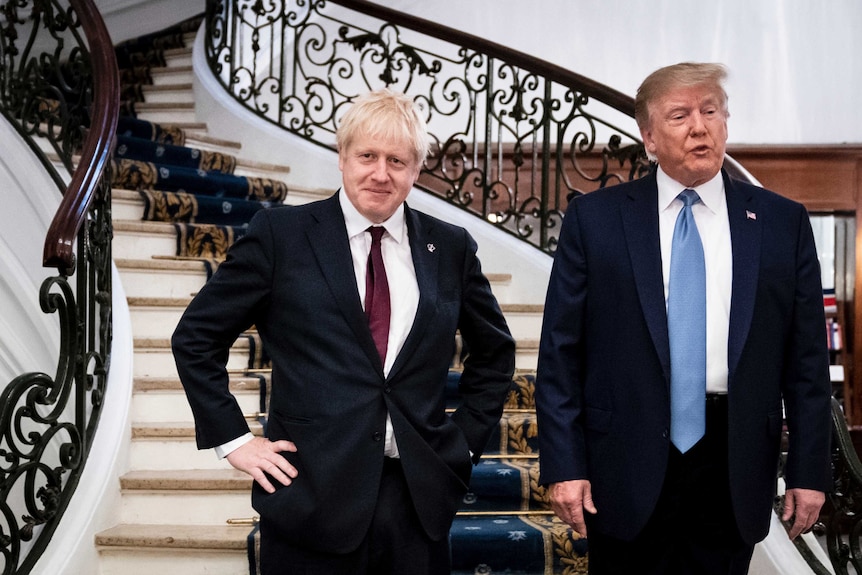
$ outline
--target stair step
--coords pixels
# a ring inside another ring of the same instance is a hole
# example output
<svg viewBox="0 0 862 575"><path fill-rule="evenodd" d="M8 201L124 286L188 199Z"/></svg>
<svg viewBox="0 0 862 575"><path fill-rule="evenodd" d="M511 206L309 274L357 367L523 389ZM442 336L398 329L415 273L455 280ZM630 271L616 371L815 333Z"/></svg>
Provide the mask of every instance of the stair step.
<svg viewBox="0 0 862 575"><path fill-rule="evenodd" d="M537 366L539 343L539 339L527 338L516 339L516 359L515 357L516 370L527 372L534 372Z"/></svg>
<svg viewBox="0 0 862 575"><path fill-rule="evenodd" d="M159 471L180 471L189 469L206 470L218 470L230 468L227 462L218 458L212 449L199 450L196 445L194 425L190 423L135 423L132 427L132 442L130 450L130 469L135 470L149 469ZM256 397L240 405L246 414L257 413ZM263 434L261 423L250 419L249 424L252 433L259 436ZM185 397L177 398L185 403Z"/></svg>
<svg viewBox="0 0 862 575"><path fill-rule="evenodd" d="M136 337L152 338L170 336L178 323L183 313L190 302L192 297L161 298L157 297L128 297L128 301L131 320L132 330Z"/></svg>
<svg viewBox="0 0 862 575"><path fill-rule="evenodd" d="M183 66L159 67L150 69L150 74L153 85L172 85L188 83L193 83L193 68L190 64Z"/></svg>
<svg viewBox="0 0 862 575"><path fill-rule="evenodd" d="M134 377L145 377L178 378L176 367L171 350L169 340L165 338L140 338L134 337L134 366L133 373ZM234 344L231 350L227 365L228 369L239 371L246 369L248 365L248 341L244 338L240 338Z"/></svg>
<svg viewBox="0 0 862 575"><path fill-rule="evenodd" d="M148 104L161 103L181 103L194 102L193 84L189 83L183 83L181 84L169 84L151 85L143 86L141 90L144 97L144 102Z"/></svg>
<svg viewBox="0 0 862 575"><path fill-rule="evenodd" d="M194 260L148 259L131 259L121 258L115 260L125 292L128 298L173 298L189 296L198 292L207 280L206 267L202 261Z"/></svg>
<svg viewBox="0 0 862 575"><path fill-rule="evenodd" d="M143 524L168 524L175 525L188 524L222 526L230 519L241 517L253 517L255 513L251 505L251 477L224 464L228 467L220 469L151 470L132 470L121 477L122 500L121 519L122 523Z"/></svg>
<svg viewBox="0 0 862 575"><path fill-rule="evenodd" d="M191 46L186 47L175 48L164 50L164 54L166 66L170 68L177 67L191 67L192 63L193 51Z"/></svg>
<svg viewBox="0 0 862 575"><path fill-rule="evenodd" d="M97 534L95 541L100 553L100 575L191 575L210 575L214 573L236 575L247 575L249 570L246 548L246 541L251 528L247 526L219 525L167 525L121 524Z"/></svg>
<svg viewBox="0 0 862 575"><path fill-rule="evenodd" d="M140 377L135 379L130 415L132 420L141 425L179 421L192 422L192 414L182 386L177 378ZM257 377L231 376L230 381L230 388L244 413L251 414L258 412L260 407L259 391L259 381Z"/></svg>
<svg viewBox="0 0 862 575"><path fill-rule="evenodd" d="M187 103L183 102L169 103L148 103L144 102L135 104L135 111L138 118L157 123L164 124L168 124L180 122L194 122L196 118L195 113L194 102Z"/></svg>
<svg viewBox="0 0 862 575"><path fill-rule="evenodd" d="M114 236L112 244L113 257L124 259L149 259L153 256L174 256L176 252L176 231L174 225L170 223L114 219L113 224Z"/></svg>
<svg viewBox="0 0 862 575"><path fill-rule="evenodd" d="M516 339L534 337L540 333L541 329L544 308L544 304L521 304L501 303L500 306L512 334ZM497 291L495 288L495 295Z"/></svg>

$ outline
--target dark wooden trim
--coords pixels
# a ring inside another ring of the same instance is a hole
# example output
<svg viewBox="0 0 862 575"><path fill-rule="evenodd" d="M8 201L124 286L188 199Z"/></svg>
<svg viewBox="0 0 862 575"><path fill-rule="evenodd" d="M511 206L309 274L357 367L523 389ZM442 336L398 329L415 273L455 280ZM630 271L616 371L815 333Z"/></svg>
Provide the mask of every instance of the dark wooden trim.
<svg viewBox="0 0 862 575"><path fill-rule="evenodd" d="M845 374L843 390L845 415L851 425L862 425L862 304L862 250L857 246L862 246L862 208L859 204L862 193L862 144L839 145L793 145L729 146L728 153L741 164L765 187L803 203L810 212L839 212L855 214L856 230L855 271L853 301L844 302L846 311L841 319L844 329L845 351L842 357Z"/></svg>
<svg viewBox="0 0 862 575"><path fill-rule="evenodd" d="M115 54L112 42L100 13L91 0L70 0L70 4L77 14L88 43L92 65L94 86L93 116L91 126L82 150L81 158L47 233L43 254L43 266L56 268L62 273L69 275L75 268L74 247L78 233L86 218L87 211L94 197L103 173L110 160L114 144L119 108L120 83Z"/></svg>

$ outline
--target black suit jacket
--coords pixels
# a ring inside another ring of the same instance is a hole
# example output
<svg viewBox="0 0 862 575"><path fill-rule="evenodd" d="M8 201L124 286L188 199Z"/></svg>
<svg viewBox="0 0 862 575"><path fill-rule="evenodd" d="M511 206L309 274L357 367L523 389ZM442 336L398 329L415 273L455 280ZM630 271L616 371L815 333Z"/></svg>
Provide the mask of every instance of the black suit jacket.
<svg viewBox="0 0 862 575"><path fill-rule="evenodd" d="M660 251L656 176L652 175L577 198L567 208L548 292L539 359L536 391L542 483L589 478L598 512L594 520L599 531L628 541L641 530L654 509L664 479L670 444L670 357ZM723 172L732 245L733 271L728 347L729 379L729 468L733 508L742 537L751 545L767 535L775 490L784 398L790 443L786 469L787 486L827 490L830 486L829 446L830 439L828 359L819 265L809 220L803 206L755 186L732 180Z"/></svg>
<svg viewBox="0 0 862 575"><path fill-rule="evenodd" d="M247 233L230 251L227 259L191 303L174 333L173 344L177 367L195 416L198 448L218 446L248 431L247 425L229 390L225 366L229 348L239 333L255 324L272 360L273 373L267 435L271 440L286 439L294 441L299 451L283 455L299 470L297 479L270 495L254 484L253 503L257 511L296 544L331 552L347 552L358 547L372 519L383 465L385 419L390 415L410 492L424 528L433 539L445 537L472 473L471 450L477 460L498 422L514 368L514 342L476 256L476 244L465 230L404 207L420 296L413 328L386 378L358 294L345 224L337 196L328 199L298 207L283 207L262 211L253 218ZM445 383L454 353L457 329L470 350L461 379L462 404L451 417L445 413Z"/></svg>

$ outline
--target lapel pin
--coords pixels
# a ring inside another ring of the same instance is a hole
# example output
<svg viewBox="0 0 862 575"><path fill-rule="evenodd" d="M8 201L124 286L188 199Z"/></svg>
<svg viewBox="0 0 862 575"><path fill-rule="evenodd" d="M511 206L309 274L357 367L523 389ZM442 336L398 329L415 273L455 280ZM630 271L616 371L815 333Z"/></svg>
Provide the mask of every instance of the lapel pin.
<svg viewBox="0 0 862 575"><path fill-rule="evenodd" d="M756 218L756 213L752 212L753 211L746 210L746 218L751 220L755 220L756 222L757 216Z"/></svg>
<svg viewBox="0 0 862 575"><path fill-rule="evenodd" d="M436 249L435 245L432 243L428 243L427 246L426 246L429 252L433 253Z"/></svg>

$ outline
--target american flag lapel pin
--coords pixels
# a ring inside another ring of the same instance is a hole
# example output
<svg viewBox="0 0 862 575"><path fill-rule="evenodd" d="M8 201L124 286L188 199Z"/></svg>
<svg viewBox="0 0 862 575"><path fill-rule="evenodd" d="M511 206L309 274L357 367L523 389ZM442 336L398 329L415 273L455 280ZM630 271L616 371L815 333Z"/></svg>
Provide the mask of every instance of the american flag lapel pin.
<svg viewBox="0 0 862 575"><path fill-rule="evenodd" d="M757 218L756 213L749 210L746 210L746 217L747 219L756 221Z"/></svg>

